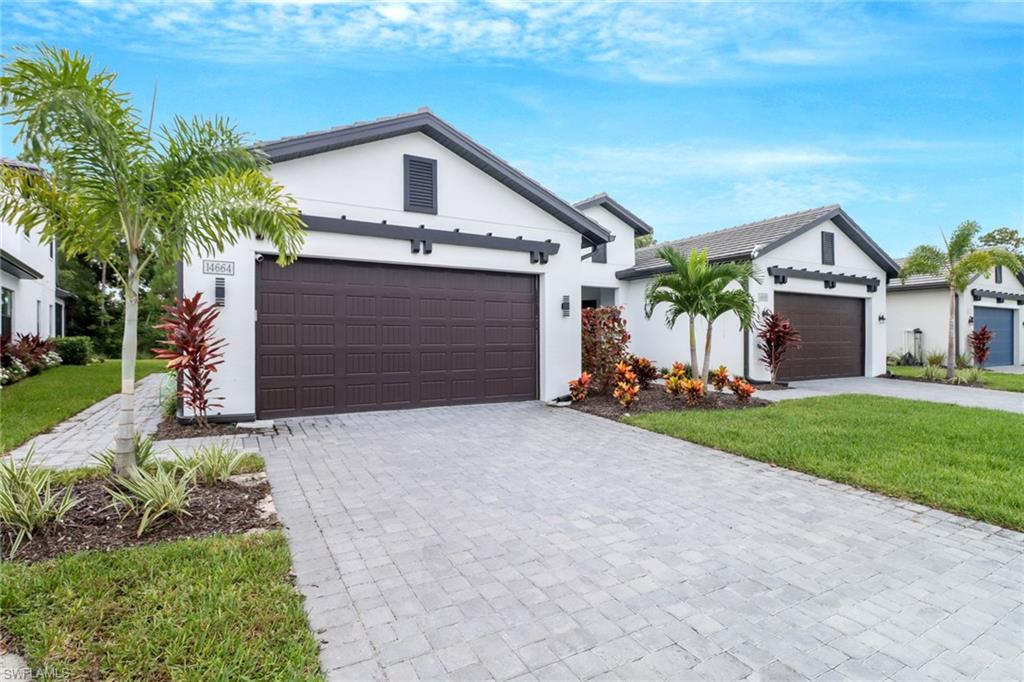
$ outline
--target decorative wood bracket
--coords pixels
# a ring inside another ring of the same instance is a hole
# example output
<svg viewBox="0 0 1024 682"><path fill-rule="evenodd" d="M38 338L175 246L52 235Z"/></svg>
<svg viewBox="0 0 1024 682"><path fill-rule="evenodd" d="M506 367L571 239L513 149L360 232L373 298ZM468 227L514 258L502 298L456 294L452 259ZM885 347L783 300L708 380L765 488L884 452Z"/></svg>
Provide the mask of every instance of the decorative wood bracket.
<svg viewBox="0 0 1024 682"><path fill-rule="evenodd" d="M868 292L873 293L877 291L881 281L877 278L839 273L826 272L774 266L768 268L768 274L773 276L775 284L785 284L789 278L804 279L824 282L825 289L834 289L838 282L866 285Z"/></svg>

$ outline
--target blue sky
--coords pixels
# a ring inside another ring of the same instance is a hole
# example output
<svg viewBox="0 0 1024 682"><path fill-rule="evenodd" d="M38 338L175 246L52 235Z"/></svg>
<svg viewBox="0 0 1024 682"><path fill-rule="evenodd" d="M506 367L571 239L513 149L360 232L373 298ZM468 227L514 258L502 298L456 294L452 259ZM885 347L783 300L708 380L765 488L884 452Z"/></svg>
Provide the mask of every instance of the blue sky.
<svg viewBox="0 0 1024 682"><path fill-rule="evenodd" d="M327 2L197 3L185 2L26 2L3 0L2 50L43 41L84 51L119 75L118 85L147 109L155 80L159 82L158 121L176 114L227 114L256 139L268 139L428 107L569 201L606 190L654 226L661 241L838 201L894 257L971 217L988 229L1006 225L1020 229L1024 218L1024 3L809 4L423 3L335 4ZM4 154L16 154L4 129Z"/></svg>

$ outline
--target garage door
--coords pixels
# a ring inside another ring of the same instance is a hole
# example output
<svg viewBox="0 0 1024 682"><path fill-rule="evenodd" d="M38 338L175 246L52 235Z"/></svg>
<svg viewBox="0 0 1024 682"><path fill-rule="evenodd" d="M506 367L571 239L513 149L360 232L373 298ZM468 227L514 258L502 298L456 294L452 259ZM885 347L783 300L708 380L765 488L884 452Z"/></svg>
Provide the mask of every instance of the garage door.
<svg viewBox="0 0 1024 682"><path fill-rule="evenodd" d="M795 329L801 333L801 348L788 351L780 370L780 379L789 380L860 376L864 375L865 338L864 299L797 294L785 294L775 293L775 310L790 320Z"/></svg>
<svg viewBox="0 0 1024 682"><path fill-rule="evenodd" d="M990 352L986 365L991 366L1010 365L1014 364L1013 359L1014 337L1013 310L980 307L975 306L974 313L975 320L974 325L976 330L986 325L993 335L990 345Z"/></svg>
<svg viewBox="0 0 1024 682"><path fill-rule="evenodd" d="M536 276L306 259L282 268L266 258L257 269L257 413L260 418L484 402L535 399L538 394L538 300Z"/></svg>

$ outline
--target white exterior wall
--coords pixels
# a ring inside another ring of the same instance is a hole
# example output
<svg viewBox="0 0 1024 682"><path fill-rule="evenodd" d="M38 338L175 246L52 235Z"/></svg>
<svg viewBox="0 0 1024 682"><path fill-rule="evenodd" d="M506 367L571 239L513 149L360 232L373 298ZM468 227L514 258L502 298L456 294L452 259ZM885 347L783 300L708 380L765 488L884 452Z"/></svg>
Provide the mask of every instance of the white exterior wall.
<svg viewBox="0 0 1024 682"><path fill-rule="evenodd" d="M749 290L755 301L757 311L774 308L774 292L858 298L865 300L865 376L874 376L885 372L886 348L885 326L877 318L886 313L885 271L866 254L833 223L827 222L753 259L762 281L750 283ZM654 310L651 320L646 320L643 315L644 291L649 280L631 280L625 293L626 313L634 352L648 357L661 367L676 361L689 362L689 345L686 319L680 319L671 331L664 325L664 305ZM725 364L733 374L742 374L744 370L744 342L735 315L729 314L716 321L713 329L711 367ZM878 278L880 282L878 291L870 294L864 284L837 283L835 289L825 289L823 282L790 277L785 285L776 285L766 270L772 266L824 271ZM755 335L751 332L748 347L748 376L754 380L769 381L770 375L759 361ZM821 231L832 231L835 235L835 265L821 265ZM698 363L703 361L705 327L699 320L697 326Z"/></svg>
<svg viewBox="0 0 1024 682"><path fill-rule="evenodd" d="M617 289L615 303L619 305L626 304L622 289L623 282L616 278L615 273L631 267L635 264L635 230L599 204L580 211L609 231L616 238L607 245L607 263L596 263L589 260L583 261L581 285Z"/></svg>
<svg viewBox="0 0 1024 682"><path fill-rule="evenodd" d="M55 329L53 316L55 307L56 271L55 259L50 256L50 246L41 244L39 240L39 231L35 231L30 235L15 230L15 226L0 222L0 245L7 252L42 274L42 279L20 279L6 272L0 272L0 286L13 292L12 336L19 334L39 334L44 337L53 336Z"/></svg>
<svg viewBox="0 0 1024 682"><path fill-rule="evenodd" d="M945 353L947 348L949 309L949 291L943 288L888 292L889 318L888 353L906 353L903 331L921 328L924 335L923 348L925 353L936 351ZM992 276L979 278L972 282L960 296L958 327L958 347L960 352L969 354L968 336L975 326L970 321L978 307L1012 310L1014 318L1014 364L1024 364L1024 306L1018 306L1014 300L1005 300L1000 304L993 298L985 297L975 302L970 292L973 288L1017 294L1024 294L1024 286L1009 270L1004 270L1003 281L997 285Z"/></svg>
<svg viewBox="0 0 1024 682"><path fill-rule="evenodd" d="M302 256L414 265L539 274L539 383L541 400L567 393L567 382L580 373L580 234L423 134L415 133L275 164L270 174L295 197L304 213L369 221L443 229L459 228L462 232L536 240L550 239L562 246L546 265L530 264L529 253L435 244L431 255L410 253L409 241L313 232L308 232ZM218 394L225 396L219 414L252 414L255 410L255 255L272 251L269 242L246 239L212 258L235 262L235 275L226 279L226 298L217 329L230 343L214 384ZM417 155L437 159L438 216L404 211L403 154ZM215 276L202 274L201 257L183 267L183 286L186 296L200 289L212 301ZM561 304L563 295L570 296L570 317L562 317Z"/></svg>

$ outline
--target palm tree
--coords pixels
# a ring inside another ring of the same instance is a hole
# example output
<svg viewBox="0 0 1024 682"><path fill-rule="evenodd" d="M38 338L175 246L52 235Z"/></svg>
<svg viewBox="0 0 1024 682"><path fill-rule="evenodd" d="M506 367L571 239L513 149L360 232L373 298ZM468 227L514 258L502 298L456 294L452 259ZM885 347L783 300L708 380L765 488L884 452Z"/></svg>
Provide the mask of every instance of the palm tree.
<svg viewBox="0 0 1024 682"><path fill-rule="evenodd" d="M740 319L741 329L750 329L753 322L754 302L744 288L750 278L758 280L751 262L709 263L706 250L692 250L687 258L666 245L656 253L672 267L672 271L657 275L649 284L645 293L645 316L649 319L657 306L663 303L667 305L665 324L673 329L678 319L684 315L688 318L690 362L691 370L696 376L698 370L695 322L698 317L704 317L707 322L704 364L700 374L706 383L709 374L713 323L727 312L735 312ZM740 283L744 289L728 289L732 283Z"/></svg>
<svg viewBox="0 0 1024 682"><path fill-rule="evenodd" d="M946 375L947 379L953 379L956 359L956 296L964 290L977 275L987 275L995 266L1003 266L1018 275L1024 267L1024 260L1007 249L998 247L978 248L975 244L975 238L982 229L976 221L969 220L961 223L947 240L944 234L945 249L929 245L920 245L913 250L904 262L899 275L902 281L913 275L931 275L944 277L950 290Z"/></svg>
<svg viewBox="0 0 1024 682"><path fill-rule="evenodd" d="M17 128L14 140L23 144L23 157L47 168L45 173L6 168L0 175L0 216L26 231L41 227L43 241L56 241L67 257L81 255L106 265L119 279L125 297L120 409L115 444L115 472L127 476L134 466L134 394L138 315L141 272L148 266L170 267L181 259L218 252L247 234L258 233L275 245L282 265L296 257L303 240L303 225L295 202L263 172L267 161L249 150L243 135L224 119L176 119L154 133L152 112L146 125L126 94L114 90L116 74L93 69L90 57L42 45L32 54L25 53L5 63L0 81L0 101L7 121Z"/></svg>

